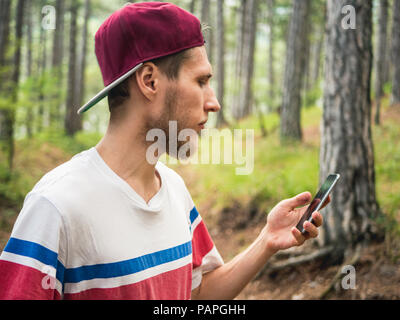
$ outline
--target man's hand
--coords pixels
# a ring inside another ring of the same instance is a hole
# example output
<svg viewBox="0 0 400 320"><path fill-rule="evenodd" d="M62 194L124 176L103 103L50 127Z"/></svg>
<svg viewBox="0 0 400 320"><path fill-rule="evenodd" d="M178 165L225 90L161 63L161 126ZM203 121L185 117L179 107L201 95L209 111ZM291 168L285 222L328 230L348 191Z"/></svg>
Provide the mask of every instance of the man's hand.
<svg viewBox="0 0 400 320"><path fill-rule="evenodd" d="M268 215L267 219L267 223L262 232L262 235L266 242L267 249L273 252L290 248L290 247L302 245L304 241L310 238L314 238L318 236L318 227L322 225L323 219L321 214L317 211L313 212L312 217L315 225L307 221L304 224L304 228L308 232L304 235L295 227L306 210L311 198L311 194L308 192L304 192L292 198L284 200L277 204ZM323 208L331 201L329 196L322 207ZM302 205L304 207L297 208Z"/></svg>

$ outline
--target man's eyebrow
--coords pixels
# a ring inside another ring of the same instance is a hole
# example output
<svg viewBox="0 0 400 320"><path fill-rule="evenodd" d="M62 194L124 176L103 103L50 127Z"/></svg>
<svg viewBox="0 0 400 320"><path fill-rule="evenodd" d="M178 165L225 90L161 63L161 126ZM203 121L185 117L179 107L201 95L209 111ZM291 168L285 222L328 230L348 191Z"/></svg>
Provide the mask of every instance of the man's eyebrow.
<svg viewBox="0 0 400 320"><path fill-rule="evenodd" d="M200 79L210 79L213 75L210 73L202 75L201 75L197 78Z"/></svg>

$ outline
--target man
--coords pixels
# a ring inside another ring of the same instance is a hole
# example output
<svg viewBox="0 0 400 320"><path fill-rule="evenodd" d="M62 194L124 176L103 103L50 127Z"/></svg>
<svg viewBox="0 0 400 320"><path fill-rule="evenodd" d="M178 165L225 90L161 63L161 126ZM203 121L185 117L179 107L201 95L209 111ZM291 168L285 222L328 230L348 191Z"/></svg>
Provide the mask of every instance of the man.
<svg viewBox="0 0 400 320"><path fill-rule="evenodd" d="M160 162L153 164L145 159L149 144L145 135L153 128L163 129L168 135L168 122L177 120L178 130L188 128L200 133L210 112L218 112L220 106L209 83L213 71L206 55L200 22L196 17L174 5L166 3L148 2L127 5L110 16L99 29L95 38L96 53L106 88L79 110L83 113L107 94L110 108L110 120L107 132L97 146L83 152L46 174L27 196L0 261L0 299L232 299L241 291L273 254L280 250L301 244L308 238L317 236L323 217L316 211L313 216L315 224L305 223L308 236L303 236L295 227L305 209L295 209L309 202L311 195L307 192L281 202L269 213L266 226L251 246L228 263L224 264L180 176Z"/></svg>

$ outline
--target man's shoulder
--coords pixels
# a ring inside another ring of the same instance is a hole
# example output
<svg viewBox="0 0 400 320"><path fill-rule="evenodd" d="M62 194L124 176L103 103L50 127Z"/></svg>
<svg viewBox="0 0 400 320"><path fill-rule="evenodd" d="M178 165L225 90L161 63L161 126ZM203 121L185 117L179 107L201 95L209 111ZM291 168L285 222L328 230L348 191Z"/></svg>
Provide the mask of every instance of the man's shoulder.
<svg viewBox="0 0 400 320"><path fill-rule="evenodd" d="M42 177L34 186L30 193L34 193L48 198L52 195L57 194L69 194L78 188L82 187L88 180L87 178L90 173L92 167L89 162L88 149L73 156L72 158L56 167L45 174Z"/></svg>

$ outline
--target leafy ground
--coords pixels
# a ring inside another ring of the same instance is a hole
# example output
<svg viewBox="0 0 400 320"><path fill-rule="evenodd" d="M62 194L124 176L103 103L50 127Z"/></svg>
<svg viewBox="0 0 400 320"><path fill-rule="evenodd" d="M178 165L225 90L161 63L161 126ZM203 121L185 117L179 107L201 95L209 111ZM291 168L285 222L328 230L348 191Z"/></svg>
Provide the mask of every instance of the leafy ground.
<svg viewBox="0 0 400 320"><path fill-rule="evenodd" d="M306 190L313 192L317 189L318 179L319 137L320 109L315 107L302 110L303 143L283 148L279 145L278 132L279 116L275 114L265 116L263 120L268 135L263 138L259 129L255 129L254 166L252 175L235 175L236 164L209 165L202 164L192 165L170 165L182 175L203 218L206 222L212 236L225 261L228 261L250 244L264 225L267 212L280 200ZM336 285L327 298L332 299L400 299L400 238L399 234L400 212L400 106L388 107L387 99L383 103L382 124L378 127L373 125L373 135L375 147L376 183L378 200L385 215L378 221L386 230L385 242L373 243L362 250L361 257L355 265L357 278L355 290L344 290ZM70 158L73 154L96 144L100 135L80 135L72 139L53 132L47 132L32 140L19 140L16 146L15 172L9 185L0 185L0 251L4 248L17 215L22 205L23 198L43 174ZM321 295L330 284L340 266L325 267L324 261L315 261L301 266L285 269L271 275L265 275L249 284L238 298L245 299L319 299ZM255 117L236 124L234 128L259 128L260 119ZM313 250L315 244L311 241L304 249ZM0 175L5 170L0 167Z"/></svg>

